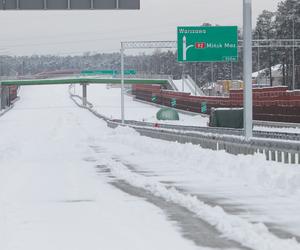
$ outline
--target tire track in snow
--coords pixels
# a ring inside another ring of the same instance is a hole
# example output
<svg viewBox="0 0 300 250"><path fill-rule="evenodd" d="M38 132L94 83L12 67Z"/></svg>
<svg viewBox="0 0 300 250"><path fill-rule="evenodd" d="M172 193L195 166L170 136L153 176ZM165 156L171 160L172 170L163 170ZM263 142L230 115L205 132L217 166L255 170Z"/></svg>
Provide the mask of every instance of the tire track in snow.
<svg viewBox="0 0 300 250"><path fill-rule="evenodd" d="M210 206L201 201L195 196L184 194L173 187L169 187L166 185L137 173L132 172L130 169L120 162L107 157L101 160L103 165L107 166L113 176L131 185L148 191L153 195L164 199L169 202L172 202L184 207L197 215L197 216L216 228L225 237L240 243L244 246L259 250L300 250L300 245L294 238L290 239L281 239L271 233L265 225L261 223L251 223L235 215L228 214L219 206Z"/></svg>

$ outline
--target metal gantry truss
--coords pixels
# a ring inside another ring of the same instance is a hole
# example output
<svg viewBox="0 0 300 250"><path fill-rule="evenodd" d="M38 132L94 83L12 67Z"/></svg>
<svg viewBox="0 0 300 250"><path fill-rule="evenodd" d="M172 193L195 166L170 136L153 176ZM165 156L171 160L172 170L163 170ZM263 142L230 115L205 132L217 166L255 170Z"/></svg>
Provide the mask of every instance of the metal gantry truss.
<svg viewBox="0 0 300 250"><path fill-rule="evenodd" d="M126 42L122 42L122 47L123 45L124 50L131 49L153 49L157 48L176 49L177 47L177 41L124 41ZM252 43L252 47L255 48L291 48L296 47L300 48L300 39L267 39L269 40L263 39L265 40L253 40ZM243 41L239 39L238 44L239 47L243 47Z"/></svg>
<svg viewBox="0 0 300 250"><path fill-rule="evenodd" d="M177 48L177 42L175 41L125 41L127 42L122 42L123 48L126 49L139 49L146 48L144 49L161 48L171 48L169 49Z"/></svg>
<svg viewBox="0 0 300 250"><path fill-rule="evenodd" d="M276 48L285 48L300 47L300 39L272 39L268 40L254 40L252 41L252 45L253 47L257 47ZM240 41L241 43L241 47L242 45L242 41Z"/></svg>
<svg viewBox="0 0 300 250"><path fill-rule="evenodd" d="M140 9L140 0L105 0L107 1L99 0L40 0L0 0L0 10L73 10L71 9L78 10L101 10L99 9L108 10L119 10L123 9L128 10L136 10Z"/></svg>

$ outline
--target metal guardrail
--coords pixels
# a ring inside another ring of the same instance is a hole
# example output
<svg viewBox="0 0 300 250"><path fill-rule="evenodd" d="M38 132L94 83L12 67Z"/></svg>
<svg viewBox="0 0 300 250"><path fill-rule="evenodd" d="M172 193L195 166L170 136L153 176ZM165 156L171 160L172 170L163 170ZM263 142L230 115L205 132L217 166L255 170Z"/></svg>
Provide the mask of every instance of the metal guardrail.
<svg viewBox="0 0 300 250"><path fill-rule="evenodd" d="M191 143L199 145L204 148L207 148L215 150L224 150L229 153L237 155L238 154L265 154L266 160L295 164L300 164L300 145L299 140L289 140L272 137L274 138L266 138L263 136L270 136L263 133L257 137L253 137L250 141L246 141L241 135L243 131L234 129L214 128L187 126L181 126L133 121L125 121L125 124L123 125L120 120L112 120L100 114L92 108L92 103L85 107L77 102L76 98L82 100L80 96L73 95L70 90L70 96L77 106L88 110L98 117L106 121L108 126L114 128L118 126L128 126L132 127L142 135L165 140L174 141L181 143ZM279 133L284 135L286 133Z"/></svg>
<svg viewBox="0 0 300 250"><path fill-rule="evenodd" d="M154 126L159 128L176 130L181 131L186 131L192 133L196 132L205 133L224 135L228 135L241 136L241 138L244 134L244 131L241 129L222 128L218 127L208 127L190 126L176 125L157 123L142 122L130 120L125 120L125 124L129 125L149 127L154 127ZM253 136L257 138L262 138L269 139L297 141L300 142L300 134L296 133L277 132L259 131L253 131ZM121 122L121 120L114 120L117 122Z"/></svg>
<svg viewBox="0 0 300 250"><path fill-rule="evenodd" d="M176 141L180 143L191 143L199 145L204 148L207 148L215 150L224 150L229 153L237 155L240 154L247 154L264 153L267 160L296 164L296 155L297 157L297 163L300 164L300 144L292 141L288 142L280 140L269 140L257 138L253 138L249 141L244 140L242 137L229 135L215 134L209 134L203 133L199 134L178 132L178 131L167 130L160 128L153 128L130 125L128 125L144 135L146 135L154 138L163 139L171 141ZM120 123L115 121L108 121L108 125L113 128L120 125Z"/></svg>
<svg viewBox="0 0 300 250"><path fill-rule="evenodd" d="M282 122L278 122L266 121L254 120L254 125L264 127L268 127L285 128L300 128L300 123L294 123Z"/></svg>
<svg viewBox="0 0 300 250"><path fill-rule="evenodd" d="M147 79L164 80L168 80L170 76L171 75L161 74L137 74L133 75L127 75L126 74L125 79ZM114 78L121 78L121 75L119 74L117 74L112 77Z"/></svg>

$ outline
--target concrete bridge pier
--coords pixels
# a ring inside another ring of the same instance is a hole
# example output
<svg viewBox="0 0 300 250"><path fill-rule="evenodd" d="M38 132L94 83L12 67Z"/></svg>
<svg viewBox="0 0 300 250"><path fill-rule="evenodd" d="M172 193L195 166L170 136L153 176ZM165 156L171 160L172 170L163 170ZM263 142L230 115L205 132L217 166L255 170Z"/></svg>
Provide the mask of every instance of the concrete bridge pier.
<svg viewBox="0 0 300 250"><path fill-rule="evenodd" d="M82 84L82 104L83 106L87 106L87 84Z"/></svg>
<svg viewBox="0 0 300 250"><path fill-rule="evenodd" d="M2 98L3 100L2 93L2 84L0 81L0 112L2 109Z"/></svg>
<svg viewBox="0 0 300 250"><path fill-rule="evenodd" d="M0 112L3 108L4 109L8 106L10 106L9 93L9 88L6 86L2 86L0 83Z"/></svg>

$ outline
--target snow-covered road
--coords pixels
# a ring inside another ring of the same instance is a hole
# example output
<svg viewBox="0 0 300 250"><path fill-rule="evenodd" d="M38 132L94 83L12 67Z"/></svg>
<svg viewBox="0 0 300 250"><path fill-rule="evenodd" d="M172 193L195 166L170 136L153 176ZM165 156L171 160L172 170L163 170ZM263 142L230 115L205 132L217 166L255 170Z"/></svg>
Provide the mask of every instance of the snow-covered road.
<svg viewBox="0 0 300 250"><path fill-rule="evenodd" d="M88 112L77 107L68 97L67 86L23 87L20 99L13 110L0 117L0 250L34 250L129 249L242 249L241 245L258 250L300 250L299 238L300 234L300 172L299 168L266 161L260 156L235 156L204 149L189 144L183 145L139 136L136 132L128 128L109 129L104 122L96 118ZM95 104L97 109L107 112L110 108L112 117L118 108L114 94L110 95L102 89L104 93ZM147 121L156 111L132 105L129 113L143 112ZM203 234L205 222L212 229ZM202 227L190 226L197 221ZM96 96L97 89L95 86L91 95ZM117 89L111 89L112 93L117 93ZM100 107L103 102L108 106ZM173 214L169 215L170 206ZM298 239L290 239L293 235Z"/></svg>
<svg viewBox="0 0 300 250"><path fill-rule="evenodd" d="M94 152L97 139L103 134L113 133L104 123L85 111L78 108L68 97L67 86L51 87L43 86L22 88L21 99L16 105L14 109L1 118L0 127L0 250L96 250L103 249L107 250L176 249L200 249L191 242L183 238L175 225L167 220L161 209L138 198L133 197L115 188L108 183L110 179L99 176L96 170L97 160Z"/></svg>

